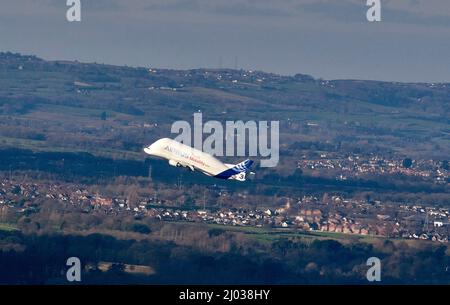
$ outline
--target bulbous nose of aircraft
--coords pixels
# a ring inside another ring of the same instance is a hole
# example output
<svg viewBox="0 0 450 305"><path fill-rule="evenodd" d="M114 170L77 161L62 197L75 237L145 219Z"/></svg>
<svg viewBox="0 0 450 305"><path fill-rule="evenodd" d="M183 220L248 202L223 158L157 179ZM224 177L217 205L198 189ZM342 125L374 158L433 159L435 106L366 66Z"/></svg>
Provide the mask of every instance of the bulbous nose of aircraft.
<svg viewBox="0 0 450 305"><path fill-rule="evenodd" d="M152 155L154 151L154 149L152 149L153 144L149 146L144 148L144 152L150 155Z"/></svg>

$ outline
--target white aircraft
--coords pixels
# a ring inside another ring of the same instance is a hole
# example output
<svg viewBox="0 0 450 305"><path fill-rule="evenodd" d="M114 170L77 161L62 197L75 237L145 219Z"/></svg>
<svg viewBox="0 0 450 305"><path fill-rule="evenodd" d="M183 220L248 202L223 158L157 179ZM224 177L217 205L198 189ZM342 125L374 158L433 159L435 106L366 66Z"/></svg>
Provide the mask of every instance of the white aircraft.
<svg viewBox="0 0 450 305"><path fill-rule="evenodd" d="M223 163L211 155L171 139L167 138L163 138L158 140L149 146L144 148L144 152L150 155L166 159L171 166L180 167L186 167L192 171L197 170L207 175L222 179L232 179L240 181L245 181L253 161L248 159L236 165ZM255 174L250 172L251 175Z"/></svg>

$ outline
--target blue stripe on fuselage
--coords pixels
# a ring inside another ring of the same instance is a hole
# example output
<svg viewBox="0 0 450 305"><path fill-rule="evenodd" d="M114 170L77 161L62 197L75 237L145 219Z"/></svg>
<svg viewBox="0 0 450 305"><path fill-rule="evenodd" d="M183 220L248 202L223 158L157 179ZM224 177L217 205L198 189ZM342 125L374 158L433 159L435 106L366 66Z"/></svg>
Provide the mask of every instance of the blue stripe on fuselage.
<svg viewBox="0 0 450 305"><path fill-rule="evenodd" d="M234 169L235 168L231 168L229 169L224 171L213 177L215 177L221 179L228 179L232 176L239 173L239 172Z"/></svg>

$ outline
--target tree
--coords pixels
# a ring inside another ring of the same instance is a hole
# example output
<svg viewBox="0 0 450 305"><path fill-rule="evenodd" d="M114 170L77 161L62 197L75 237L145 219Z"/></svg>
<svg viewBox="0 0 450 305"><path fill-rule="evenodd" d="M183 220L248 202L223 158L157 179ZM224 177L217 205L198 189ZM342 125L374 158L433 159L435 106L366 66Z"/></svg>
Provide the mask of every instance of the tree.
<svg viewBox="0 0 450 305"><path fill-rule="evenodd" d="M326 191L323 195L322 199L322 203L326 204L330 203L330 198L328 193Z"/></svg>
<svg viewBox="0 0 450 305"><path fill-rule="evenodd" d="M412 163L412 159L408 158L405 158L402 163L402 166L405 168L409 168L411 167L413 162Z"/></svg>
<svg viewBox="0 0 450 305"><path fill-rule="evenodd" d="M151 229L146 225L141 223L135 223L131 226L131 230L135 232L143 234L147 234L151 233Z"/></svg>
<svg viewBox="0 0 450 305"><path fill-rule="evenodd" d="M107 115L105 111L104 110L101 114L101 120L105 121L107 117Z"/></svg>

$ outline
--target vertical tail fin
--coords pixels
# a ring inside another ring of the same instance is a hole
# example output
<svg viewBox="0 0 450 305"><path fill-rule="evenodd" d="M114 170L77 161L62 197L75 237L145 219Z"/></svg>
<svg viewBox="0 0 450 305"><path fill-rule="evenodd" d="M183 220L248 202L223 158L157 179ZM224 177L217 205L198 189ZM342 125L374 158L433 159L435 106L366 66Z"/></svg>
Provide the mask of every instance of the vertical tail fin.
<svg viewBox="0 0 450 305"><path fill-rule="evenodd" d="M237 170L239 173L244 171L248 171L251 167L253 163L253 161L249 159L246 160L234 166L233 169Z"/></svg>

